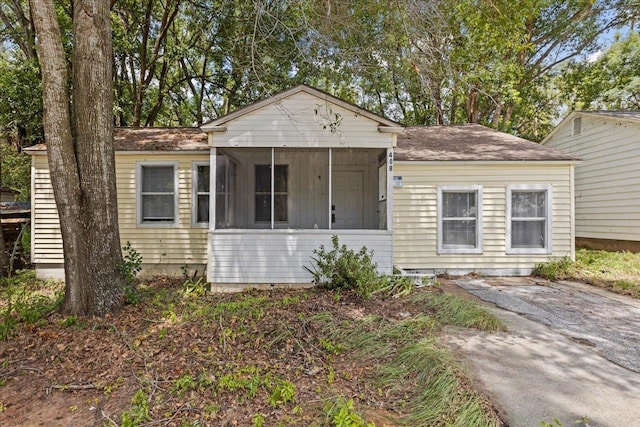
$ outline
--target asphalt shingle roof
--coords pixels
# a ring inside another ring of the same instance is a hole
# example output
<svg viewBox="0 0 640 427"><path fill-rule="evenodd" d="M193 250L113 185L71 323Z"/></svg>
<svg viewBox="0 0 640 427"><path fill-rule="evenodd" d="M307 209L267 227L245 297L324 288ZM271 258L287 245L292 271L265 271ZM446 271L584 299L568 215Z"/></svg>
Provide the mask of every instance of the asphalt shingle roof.
<svg viewBox="0 0 640 427"><path fill-rule="evenodd" d="M397 137L397 146L394 150L394 157L396 161L540 161L559 160L572 161L577 159L566 153L502 132L478 124L468 124L464 125L436 126L424 126L408 127Z"/></svg>

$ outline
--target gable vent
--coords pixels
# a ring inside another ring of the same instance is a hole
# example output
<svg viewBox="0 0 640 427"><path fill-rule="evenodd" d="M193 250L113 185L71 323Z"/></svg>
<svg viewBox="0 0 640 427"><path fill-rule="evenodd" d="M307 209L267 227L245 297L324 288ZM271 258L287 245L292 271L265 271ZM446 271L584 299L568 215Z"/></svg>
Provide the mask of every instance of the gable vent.
<svg viewBox="0 0 640 427"><path fill-rule="evenodd" d="M582 117L577 117L573 119L573 131L572 135L574 136L578 136L581 134L582 128Z"/></svg>

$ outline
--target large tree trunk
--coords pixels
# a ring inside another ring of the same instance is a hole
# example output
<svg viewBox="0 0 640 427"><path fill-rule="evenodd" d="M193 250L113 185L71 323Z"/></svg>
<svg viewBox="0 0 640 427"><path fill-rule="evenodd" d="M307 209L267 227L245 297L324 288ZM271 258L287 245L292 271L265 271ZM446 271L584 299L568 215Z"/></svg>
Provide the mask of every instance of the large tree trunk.
<svg viewBox="0 0 640 427"><path fill-rule="evenodd" d="M102 315L117 310L121 303L125 280L117 267L122 263L117 214L113 141L112 56L109 0L75 0L74 8L73 95L70 102L67 68L54 6L52 0L30 0L38 42L37 49L42 69L44 112L43 119L51 179L59 215L63 241L65 268L65 297L61 309L65 313L85 315Z"/></svg>

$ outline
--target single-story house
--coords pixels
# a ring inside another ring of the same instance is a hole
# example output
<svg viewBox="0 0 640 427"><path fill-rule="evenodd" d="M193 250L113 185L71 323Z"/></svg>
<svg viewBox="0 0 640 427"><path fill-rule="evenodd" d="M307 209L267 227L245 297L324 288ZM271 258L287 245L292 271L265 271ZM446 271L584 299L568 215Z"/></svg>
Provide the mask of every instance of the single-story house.
<svg viewBox="0 0 640 427"><path fill-rule="evenodd" d="M206 279L217 288L309 284L312 276L303 266L310 266L313 250L321 245L330 246L333 234L342 243L358 251L363 245L372 250L381 272L390 273L393 266L415 272L431 272L503 274L528 274L535 264L555 256L573 256L573 156L477 125L404 128L399 124L303 84L204 124L200 129L118 128L114 133L121 242L129 242L143 257L143 269L150 273L175 273L184 269L206 271ZM44 145L25 150L32 154L33 216L32 259L40 278L63 275L62 245Z"/></svg>
<svg viewBox="0 0 640 427"><path fill-rule="evenodd" d="M640 111L573 111L541 142L545 146L561 150L584 160L575 168L575 202L576 246L594 249L640 251Z"/></svg>

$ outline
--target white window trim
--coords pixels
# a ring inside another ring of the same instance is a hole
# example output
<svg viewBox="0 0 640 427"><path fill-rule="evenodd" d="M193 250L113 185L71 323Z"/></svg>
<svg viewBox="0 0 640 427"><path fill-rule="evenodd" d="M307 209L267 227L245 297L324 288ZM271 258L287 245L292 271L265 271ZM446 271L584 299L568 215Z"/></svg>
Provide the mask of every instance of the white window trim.
<svg viewBox="0 0 640 427"><path fill-rule="evenodd" d="M437 188L437 218L438 222L437 235L437 246L438 254L483 254L482 244L483 240L483 190L481 185L470 185L468 186L442 186ZM462 191L469 192L476 191L476 203L477 207L476 224L476 245L472 248L443 248L443 192L448 192L450 191Z"/></svg>
<svg viewBox="0 0 640 427"><path fill-rule="evenodd" d="M142 162L136 162L136 222L138 227L149 228L171 228L179 226L178 208L179 190L178 161L144 161ZM142 217L142 169L146 166L152 167L157 166L169 166L173 167L174 183L174 222L143 222Z"/></svg>
<svg viewBox="0 0 640 427"><path fill-rule="evenodd" d="M552 214L553 194L551 185L543 185L526 184L522 185L508 185L506 189L506 254L552 254ZM515 191L546 191L546 196L547 205L546 207L545 236L546 248L511 248L512 218L511 212L512 206L512 192Z"/></svg>
<svg viewBox="0 0 640 427"><path fill-rule="evenodd" d="M198 167L203 166L210 166L210 173L212 173L211 166L209 161L193 161L192 164L192 174L191 185L192 189L191 206L191 226L194 228L207 228L209 225L209 221L203 222L197 222L198 210ZM213 197L212 196L210 187L209 194L209 198ZM209 214L211 218L211 211ZM209 203L211 206L211 201Z"/></svg>

